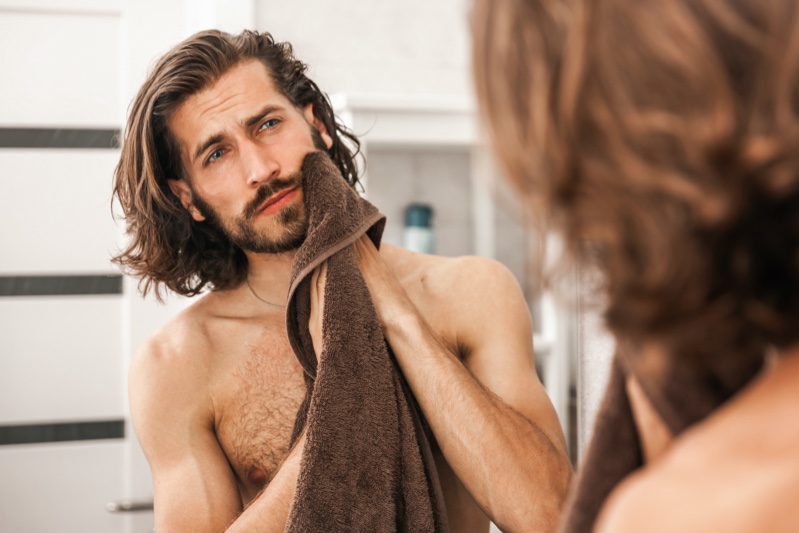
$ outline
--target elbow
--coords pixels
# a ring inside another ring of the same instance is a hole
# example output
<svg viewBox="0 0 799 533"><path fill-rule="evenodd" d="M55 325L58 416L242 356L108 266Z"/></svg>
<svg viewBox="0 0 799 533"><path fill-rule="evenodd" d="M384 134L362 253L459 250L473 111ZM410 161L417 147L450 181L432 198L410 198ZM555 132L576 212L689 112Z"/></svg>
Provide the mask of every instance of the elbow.
<svg viewBox="0 0 799 533"><path fill-rule="evenodd" d="M523 505L513 513L502 520L493 520L502 533L555 533L559 525L564 499L556 497L549 497Z"/></svg>
<svg viewBox="0 0 799 533"><path fill-rule="evenodd" d="M560 522L562 514L570 489L574 475L574 471L570 460L568 456L565 452L559 452L549 475L550 482L548 486L547 494L542 495L542 517L542 527L537 531L546 532L555 532Z"/></svg>
<svg viewBox="0 0 799 533"><path fill-rule="evenodd" d="M529 473L526 477L528 482L520 483L515 497L496 513L492 513L492 520L503 533L553 533L557 530L573 476L573 470L570 462L565 454L559 452L554 454L546 467Z"/></svg>

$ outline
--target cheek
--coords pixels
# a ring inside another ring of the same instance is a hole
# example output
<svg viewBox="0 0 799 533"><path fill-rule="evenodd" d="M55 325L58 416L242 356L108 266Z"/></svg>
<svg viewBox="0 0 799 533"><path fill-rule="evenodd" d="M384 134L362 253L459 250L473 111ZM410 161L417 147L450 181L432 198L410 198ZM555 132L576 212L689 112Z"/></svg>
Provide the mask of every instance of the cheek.
<svg viewBox="0 0 799 533"><path fill-rule="evenodd" d="M300 131L293 132L292 135L285 137L281 147L281 151L284 155L287 164L291 164L292 169L298 170L300 167L305 156L310 152L316 150L309 130L305 129L300 129ZM287 160L291 157L291 161Z"/></svg>
<svg viewBox="0 0 799 533"><path fill-rule="evenodd" d="M237 192L234 185L230 183L214 182L204 184L205 186L197 191L204 201L210 205L216 212L223 216L238 215L242 208L239 204L246 201L245 192Z"/></svg>

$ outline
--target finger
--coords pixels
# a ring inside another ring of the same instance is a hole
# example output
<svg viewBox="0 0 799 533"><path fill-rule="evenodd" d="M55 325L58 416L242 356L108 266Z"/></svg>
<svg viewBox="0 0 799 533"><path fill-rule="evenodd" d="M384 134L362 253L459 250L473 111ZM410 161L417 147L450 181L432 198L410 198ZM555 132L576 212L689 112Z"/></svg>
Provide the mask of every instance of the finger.
<svg viewBox="0 0 799 533"><path fill-rule="evenodd" d="M319 283L318 279L320 274L320 269L318 268L313 271L311 281L311 293L312 309L313 307L313 302L317 297L317 288Z"/></svg>
<svg viewBox="0 0 799 533"><path fill-rule="evenodd" d="M326 284L326 279L327 275L328 265L327 260L320 265L318 269L318 279L321 289L325 289L324 288Z"/></svg>
<svg viewBox="0 0 799 533"><path fill-rule="evenodd" d="M311 280L310 294L310 313L308 326L317 360L320 358L323 345L323 329L322 324L323 320L324 300L324 291L326 279L327 265L325 262L314 270Z"/></svg>
<svg viewBox="0 0 799 533"><path fill-rule="evenodd" d="M314 270L311 279L311 298L317 300L323 300L324 296L324 289L326 284L327 266L327 261L325 261Z"/></svg>
<svg viewBox="0 0 799 533"><path fill-rule="evenodd" d="M316 297L319 303L320 308L319 312L321 313L324 305L324 299L327 271L327 263L325 260L315 271L315 278L313 281L314 286L316 289Z"/></svg>
<svg viewBox="0 0 799 533"><path fill-rule="evenodd" d="M360 265L363 266L368 261L370 257L373 257L374 247L368 235L364 234L353 244L353 249Z"/></svg>

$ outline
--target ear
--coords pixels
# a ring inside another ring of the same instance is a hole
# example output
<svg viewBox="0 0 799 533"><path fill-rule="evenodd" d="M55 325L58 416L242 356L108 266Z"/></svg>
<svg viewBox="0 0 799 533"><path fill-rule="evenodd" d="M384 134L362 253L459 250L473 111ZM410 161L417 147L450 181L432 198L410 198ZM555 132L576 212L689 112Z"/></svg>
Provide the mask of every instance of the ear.
<svg viewBox="0 0 799 533"><path fill-rule="evenodd" d="M205 218L193 204L193 200L192 191L188 184L182 179L168 179L167 181L171 190L180 201L183 207L187 209L194 220L201 222L205 220Z"/></svg>
<svg viewBox="0 0 799 533"><path fill-rule="evenodd" d="M319 132L324 142L329 150L332 146L333 142L331 136L330 136L324 123L316 117L313 111L313 104L308 103L303 110L303 115L307 122L315 127Z"/></svg>

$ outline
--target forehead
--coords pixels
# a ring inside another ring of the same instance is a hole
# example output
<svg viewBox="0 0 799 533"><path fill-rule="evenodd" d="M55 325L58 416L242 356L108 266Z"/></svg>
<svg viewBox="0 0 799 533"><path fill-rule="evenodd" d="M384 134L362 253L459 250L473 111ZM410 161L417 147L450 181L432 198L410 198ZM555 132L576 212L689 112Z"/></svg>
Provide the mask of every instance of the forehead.
<svg viewBox="0 0 799 533"><path fill-rule="evenodd" d="M244 125L247 119L266 105L277 105L290 109L294 106L276 87L266 68L260 61L253 59L243 62L233 67L210 86L188 97L175 111L169 122L170 129L180 143L182 155L186 157L186 151L191 151L198 143L212 135L223 134L231 128Z"/></svg>
<svg viewBox="0 0 799 533"><path fill-rule="evenodd" d="M256 97L280 97L285 98L277 89L265 65L256 59L248 59L232 67L210 86L203 89L188 98L181 107L194 108L213 111L218 106L222 106L228 99L238 100Z"/></svg>

